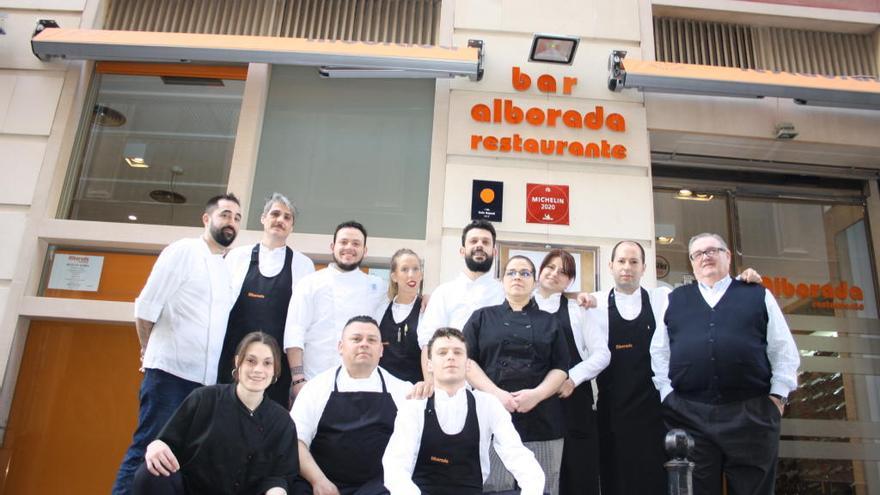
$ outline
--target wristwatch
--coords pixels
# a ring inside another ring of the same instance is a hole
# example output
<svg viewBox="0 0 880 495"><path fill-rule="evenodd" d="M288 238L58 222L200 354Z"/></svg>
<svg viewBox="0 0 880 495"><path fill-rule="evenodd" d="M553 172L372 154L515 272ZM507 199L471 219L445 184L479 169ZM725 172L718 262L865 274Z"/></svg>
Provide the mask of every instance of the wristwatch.
<svg viewBox="0 0 880 495"><path fill-rule="evenodd" d="M785 406L789 405L789 401L790 402L788 397L781 396L780 394L773 393L769 394L769 395L776 398Z"/></svg>

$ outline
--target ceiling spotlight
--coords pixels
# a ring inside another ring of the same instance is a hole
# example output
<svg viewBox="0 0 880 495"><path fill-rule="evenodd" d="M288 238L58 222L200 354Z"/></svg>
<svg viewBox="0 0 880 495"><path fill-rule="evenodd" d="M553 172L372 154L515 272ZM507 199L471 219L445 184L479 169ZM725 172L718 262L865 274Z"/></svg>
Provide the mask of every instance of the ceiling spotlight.
<svg viewBox="0 0 880 495"><path fill-rule="evenodd" d="M142 157L125 157L125 161L130 167L135 168L149 168L149 166Z"/></svg>
<svg viewBox="0 0 880 495"><path fill-rule="evenodd" d="M685 189L681 189L675 196L676 199L694 201L710 201L714 198L714 194L704 193L696 193L692 191Z"/></svg>
<svg viewBox="0 0 880 495"><path fill-rule="evenodd" d="M138 219L139 218L135 215L131 214L126 218L131 221L137 221Z"/></svg>
<svg viewBox="0 0 880 495"><path fill-rule="evenodd" d="M657 239L658 244L663 245L669 245L673 243L674 241L674 237L660 236L658 236Z"/></svg>
<svg viewBox="0 0 880 495"><path fill-rule="evenodd" d="M126 123L127 119L121 112L105 105L94 105L93 113L95 124L104 127L121 127Z"/></svg>
<svg viewBox="0 0 880 495"><path fill-rule="evenodd" d="M149 165L146 163L144 158L146 154L147 147L146 143L128 142L125 146L123 153L124 160L131 168L149 168Z"/></svg>
<svg viewBox="0 0 880 495"><path fill-rule="evenodd" d="M781 122L776 124L775 129L775 138L778 140L791 140L795 138L798 134L795 127L792 123L785 122Z"/></svg>
<svg viewBox="0 0 880 495"><path fill-rule="evenodd" d="M683 198L692 196L693 192L687 189L680 189L678 193L678 196Z"/></svg>
<svg viewBox="0 0 880 495"><path fill-rule="evenodd" d="M571 65L577 48L579 43L579 37L543 34L535 34L533 40L529 56L529 61Z"/></svg>

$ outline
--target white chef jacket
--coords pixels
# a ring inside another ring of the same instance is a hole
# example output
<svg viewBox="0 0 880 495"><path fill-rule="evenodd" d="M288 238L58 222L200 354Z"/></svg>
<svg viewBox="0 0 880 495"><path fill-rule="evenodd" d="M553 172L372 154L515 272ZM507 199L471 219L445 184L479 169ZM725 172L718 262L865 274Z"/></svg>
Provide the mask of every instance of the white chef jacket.
<svg viewBox="0 0 880 495"><path fill-rule="evenodd" d="M767 331L767 347L766 352L771 368L771 393L786 397L797 388L797 372L800 362L799 353L784 316L773 295L765 289L765 296L764 300L768 316ZM660 393L661 401L673 390L668 374L670 354L668 334L664 320L661 316L650 346L654 384ZM730 275L710 286L698 281L700 292L707 304L714 308L726 292L732 281ZM660 314L665 316L668 303L668 299L663 303Z"/></svg>
<svg viewBox="0 0 880 495"><path fill-rule="evenodd" d="M577 386L584 382L595 378L610 362L611 355L608 345L608 339L607 326L603 328L596 324L595 320L588 318L585 309L578 305L576 299L568 299L568 313L576 346L582 361L571 368L568 373L569 377ZM561 293L556 293L547 298L542 297L539 291L535 291L534 298L540 309L553 314L558 311L561 299Z"/></svg>
<svg viewBox="0 0 880 495"><path fill-rule="evenodd" d="M143 359L143 367L153 369L159 369L183 379L208 385L216 383L217 365L224 340L229 313L235 300L228 271L220 254L212 254L205 240L201 238L189 238L174 242L162 250L139 296L135 301L135 317L154 323Z"/></svg>
<svg viewBox="0 0 880 495"><path fill-rule="evenodd" d="M360 379L352 378L344 366L339 369L338 381L334 381L338 367L334 367L319 374L305 384L296 398L290 414L296 426L298 439L302 441L309 447L315 436L320 420L335 384L340 392L382 392L382 383L377 370L381 369L387 392L391 395L399 411L413 387L411 383L398 379L385 370L377 367L368 378Z"/></svg>
<svg viewBox="0 0 880 495"><path fill-rule="evenodd" d="M242 286L250 265L251 254L255 244L234 248L226 255L225 260L231 274L233 294L237 298L241 291ZM258 254L258 268L261 275L268 278L274 277L279 274L284 265L286 250L286 245L278 248L270 248L260 243L260 248ZM299 280L315 271L314 264L310 258L293 249L291 264L292 287L295 287Z"/></svg>
<svg viewBox="0 0 880 495"><path fill-rule="evenodd" d="M490 470L489 445L493 446L507 469L512 473L520 486L524 495L540 495L543 491L545 480L544 474L533 453L524 446L511 421L510 415L495 397L473 389L480 434L480 460L483 483L488 478ZM383 464L385 485L392 495L407 495L421 493L412 478L420 448L424 422L424 411L428 400L408 400L398 411L394 430L383 457ZM458 434L464 429L468 411L467 397L464 384L452 397L444 390L435 387L434 407L441 430L448 435Z"/></svg>
<svg viewBox="0 0 880 495"><path fill-rule="evenodd" d="M309 380L325 370L338 366L341 362L337 349L345 323L352 317L362 315L373 316L385 296L386 288L384 281L378 277L367 274L357 269L346 272L339 270L334 263L301 279L294 289L289 305L284 334L283 349L303 348L303 363L305 377Z"/></svg>
<svg viewBox="0 0 880 495"><path fill-rule="evenodd" d="M474 311L484 307L502 304L505 299L504 291L500 282L492 274L488 272L473 280L461 272L454 280L440 285L431 295L428 304L418 328L418 337L419 345L423 349L438 328L449 327L461 330Z"/></svg>

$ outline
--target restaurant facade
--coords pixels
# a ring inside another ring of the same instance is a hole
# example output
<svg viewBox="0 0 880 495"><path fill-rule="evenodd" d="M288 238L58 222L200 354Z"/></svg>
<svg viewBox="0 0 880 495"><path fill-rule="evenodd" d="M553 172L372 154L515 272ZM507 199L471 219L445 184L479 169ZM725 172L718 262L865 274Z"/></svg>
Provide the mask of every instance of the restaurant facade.
<svg viewBox="0 0 880 495"><path fill-rule="evenodd" d="M880 326L877 283L880 206L880 4L871 0L670 0L579 1L473 0L0 0L0 227L5 234L0 250L0 493L107 492L134 427L140 377L132 306L161 248L179 238L199 236L203 204L210 196L231 190L241 199L244 219L236 246L259 241L262 204L275 190L290 197L298 211L290 245L321 265L329 262L333 227L354 218L369 229L367 269L385 277L389 258L400 247L412 248L424 259L426 293L461 271L460 229L474 217L495 221L501 260L520 252L536 257L556 246L575 253L579 272L572 290L595 291L614 285L608 267L611 247L621 239L637 240L647 249L646 287L691 283L686 241L699 232L719 232L730 244L735 272L754 267L782 306L801 353L800 385L783 420L777 493L880 494Z"/></svg>

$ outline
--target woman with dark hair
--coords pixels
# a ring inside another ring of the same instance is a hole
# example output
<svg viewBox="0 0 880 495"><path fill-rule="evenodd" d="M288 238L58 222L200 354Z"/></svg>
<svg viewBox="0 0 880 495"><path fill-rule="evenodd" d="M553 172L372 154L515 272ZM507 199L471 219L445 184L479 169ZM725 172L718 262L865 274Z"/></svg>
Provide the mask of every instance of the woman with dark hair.
<svg viewBox="0 0 880 495"><path fill-rule="evenodd" d="M376 317L379 324L383 346L383 354L378 365L398 378L413 383L422 382L421 354L417 331L421 315L422 298L419 293L422 280L422 261L412 249L402 248L395 252L390 261L390 280L387 300L381 305Z"/></svg>
<svg viewBox="0 0 880 495"><path fill-rule="evenodd" d="M564 337L554 316L541 310L532 297L536 281L534 264L524 256L512 256L504 268L502 281L506 301L500 305L476 310L463 328L470 360L467 378L474 388L495 395L512 415L513 423L525 446L532 451L545 473L544 493L557 494L565 430L562 409L557 392L567 377L570 358ZM509 491L515 488L514 478L502 465L501 460L493 450L490 475L484 486L484 491Z"/></svg>
<svg viewBox="0 0 880 495"><path fill-rule="evenodd" d="M187 397L146 451L145 462L135 474L134 494L252 494L287 495L290 483L298 471L298 448L294 423L284 408L272 400L264 400L264 390L279 377L282 362L279 346L273 337L262 332L252 332L241 340L235 356L234 383L202 387L195 390Z"/></svg>
<svg viewBox="0 0 880 495"><path fill-rule="evenodd" d="M576 264L573 255L561 249L553 249L545 257L540 266L535 300L541 309L555 315L566 342L571 362L568 376L559 391L565 418L566 431L560 475L560 495L599 495L599 448L595 414L593 410L593 394L591 382L610 362L607 333L591 323L582 307L574 300L569 300L564 293L576 276Z"/></svg>

